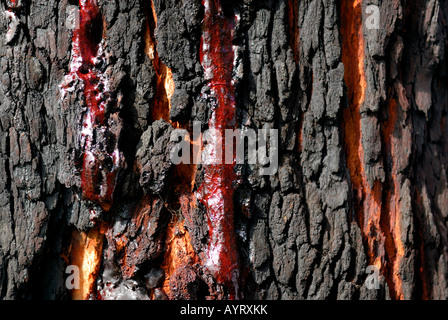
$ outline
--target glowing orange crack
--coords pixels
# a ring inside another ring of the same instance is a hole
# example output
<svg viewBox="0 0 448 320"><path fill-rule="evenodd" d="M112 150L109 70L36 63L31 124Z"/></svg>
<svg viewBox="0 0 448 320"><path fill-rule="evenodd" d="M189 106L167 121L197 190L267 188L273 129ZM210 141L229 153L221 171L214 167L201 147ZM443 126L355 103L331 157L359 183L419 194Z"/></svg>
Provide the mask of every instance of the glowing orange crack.
<svg viewBox="0 0 448 320"><path fill-rule="evenodd" d="M147 28L145 34L145 52L152 61L157 78L156 93L152 106L152 115L153 121L162 119L170 123L175 128L182 126L177 122L172 122L170 119L171 101L175 88L172 71L160 59L156 47L156 42L154 31L157 26L157 16L153 1L150 2L150 12L147 12L148 20ZM169 224L167 228L166 239L167 247L161 267L165 272L165 278L163 284L163 290L169 298L172 296L170 290L170 279L174 272L180 267L200 262L191 244L191 239L189 233L184 227L184 222L175 217ZM197 170L197 166L193 164L180 164L175 167L173 173L173 178L174 184L172 190L179 195L179 202L184 201L181 199L190 199L193 193L194 179ZM190 200L189 206L195 205ZM190 140L191 144L197 143ZM169 208L174 204L170 203Z"/></svg>
<svg viewBox="0 0 448 320"><path fill-rule="evenodd" d="M380 182L376 181L372 189L368 183L364 167L364 152L362 144L362 137L360 108L365 99L365 93L367 85L364 70L364 41L362 33L362 24L361 1L343 1L342 5L341 24L341 31L343 38L342 60L346 69L344 77L345 83L347 84L350 107L343 110L344 125L347 156L347 163L350 174L352 185L355 192L355 209L358 221L360 224L362 233L369 243L369 255L370 263L381 267L381 262L374 250L375 246L375 242L382 239L376 239L380 236L381 199L382 187Z"/></svg>
<svg viewBox="0 0 448 320"><path fill-rule="evenodd" d="M404 254L404 247L401 241L401 228L399 202L400 186L396 174L395 166L391 169L392 175L391 179L394 193L388 192L384 208L382 206L382 194L384 189L382 183L376 180L372 189L368 182L365 171L364 154L362 143L361 119L360 108L364 101L367 84L364 71L364 41L362 31L362 23L361 0L354 1L343 1L341 6L341 32L343 39L342 60L346 70L344 77L348 90L349 108L343 110L344 126L347 156L347 163L354 192L354 208L363 237L367 242L369 263L378 267L383 273L387 273L385 262L386 257L393 261L392 272L392 279L387 279L394 292L395 298L402 299L402 285L399 273L399 265ZM383 128L382 133L385 138L385 143L394 163L394 153L392 139L396 121L396 106L392 101L389 107L390 118ZM383 226L382 215L387 220L388 230ZM393 238L392 249L390 243Z"/></svg>
<svg viewBox="0 0 448 320"><path fill-rule="evenodd" d="M393 243L386 245L388 250L388 255L392 263L391 269L392 275L392 280L396 299L403 300L402 281L399 272L400 265L405 253L404 245L401 239L401 217L400 202L401 186L397 174L396 162L398 161L396 154L395 145L400 142L394 137L394 133L398 119L398 106L395 99L390 99L388 109L389 117L383 126L383 137L387 151L390 156L392 165L390 169L391 175L390 179L391 186L391 190L388 190L386 202L386 210L388 214L388 224L389 230L386 230Z"/></svg>
<svg viewBox="0 0 448 320"><path fill-rule="evenodd" d="M171 99L174 93L175 85L171 69L166 66L160 59L156 47L156 41L154 31L157 26L157 16L155 10L153 1L151 0L150 3L150 12L147 13L148 17L148 22L146 26L145 39L145 52L153 63L153 66L156 73L157 81L156 92L152 107L152 111L153 121L162 119L170 123L176 128L179 124L171 122L170 117L171 103Z"/></svg>
<svg viewBox="0 0 448 320"><path fill-rule="evenodd" d="M173 297L170 287L170 283L171 277L177 269L186 266L192 266L200 261L192 246L190 236L184 226L184 222L177 217L175 217L169 224L167 229L166 240L167 248L161 268L165 271L165 277L162 288L168 297Z"/></svg>
<svg viewBox="0 0 448 320"><path fill-rule="evenodd" d="M104 236L100 226L87 232L74 231L72 235L72 240L70 250L69 249L70 264L79 267L79 278L80 289L72 289L72 300L85 300L90 298L91 294L95 294L96 281L100 268Z"/></svg>

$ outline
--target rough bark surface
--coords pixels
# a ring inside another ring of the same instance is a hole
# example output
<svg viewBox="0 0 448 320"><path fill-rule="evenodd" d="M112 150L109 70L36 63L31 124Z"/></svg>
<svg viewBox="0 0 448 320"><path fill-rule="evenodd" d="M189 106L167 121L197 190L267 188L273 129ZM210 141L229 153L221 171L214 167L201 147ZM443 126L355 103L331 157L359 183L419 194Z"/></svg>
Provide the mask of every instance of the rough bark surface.
<svg viewBox="0 0 448 320"><path fill-rule="evenodd" d="M236 0L87 0L97 5L101 16L91 27L100 63L88 67L108 81L100 100L108 103L104 125L95 129L95 142L90 147L99 156L99 174L117 173L111 206L88 196L82 179L85 168L85 117L90 107L85 95L87 84L79 79L66 80L73 62L73 30L66 28L67 6L80 4L74 0L7 0L0 3L0 297L4 299L341 299L448 299L448 81L447 66L448 2L441 0ZM173 165L170 160L171 132L178 127L192 133L195 120L206 130L219 103L203 67L201 43L204 32L204 1L223 7L221 16L235 21L231 34L234 54L232 69L237 128L279 129L279 167L274 176L261 176L258 165L235 165L239 183L227 186L233 189L234 254L238 262L238 289L216 279L216 272L206 265L211 230L209 208L197 197L206 180L204 165ZM81 290L66 289L66 266L77 263L81 273ZM368 265L379 267L380 290L370 290L364 284ZM368 5L377 5L380 13L380 29L367 29ZM119 170L100 155L112 154L108 147L119 149ZM92 192L101 192L104 181L92 186Z"/></svg>

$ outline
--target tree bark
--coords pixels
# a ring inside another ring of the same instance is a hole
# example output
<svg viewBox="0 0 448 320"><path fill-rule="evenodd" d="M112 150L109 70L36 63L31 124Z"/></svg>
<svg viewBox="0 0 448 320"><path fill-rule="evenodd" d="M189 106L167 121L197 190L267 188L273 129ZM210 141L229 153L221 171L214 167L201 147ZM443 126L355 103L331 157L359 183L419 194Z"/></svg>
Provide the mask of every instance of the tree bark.
<svg viewBox="0 0 448 320"><path fill-rule="evenodd" d="M0 297L7 299L448 299L448 132L447 34L448 4L440 0L257 0L122 0L44 1L8 0L0 3L0 60L2 71L0 92ZM209 129L277 129L279 133L279 166L274 175L260 175L261 164L223 165L173 164L169 155L176 143L169 138L179 128L193 137L194 123L200 123L202 133ZM79 267L80 289L67 288L68 265ZM366 283L368 265L379 269L379 289L370 289ZM67 28L68 7L78 7L81 25L74 29ZM378 8L379 28L371 28L370 24Z"/></svg>

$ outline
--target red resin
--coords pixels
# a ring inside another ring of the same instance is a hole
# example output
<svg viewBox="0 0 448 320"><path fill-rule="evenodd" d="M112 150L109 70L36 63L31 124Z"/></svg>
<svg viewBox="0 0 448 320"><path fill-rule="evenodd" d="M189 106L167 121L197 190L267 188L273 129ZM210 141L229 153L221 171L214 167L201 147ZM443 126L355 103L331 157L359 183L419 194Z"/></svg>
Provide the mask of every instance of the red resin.
<svg viewBox="0 0 448 320"><path fill-rule="evenodd" d="M209 241L205 266L206 265L218 283L225 285L228 289L232 298L238 298L239 269L238 256L236 244L234 222L234 184L237 180L237 176L234 170L234 164L222 164L218 165L204 165L204 180L200 192L199 198L206 208L209 228ZM206 76L209 80L209 86L216 100L217 104L214 108L209 124L209 128L220 131L222 137L225 137L225 129L236 129L236 112L235 89L232 78L235 54L232 46L233 32L236 22L236 17L226 17L222 10L221 0L205 0L203 3L205 7L204 26L200 52L201 62L205 70ZM225 155L225 140L222 144L223 151L221 155Z"/></svg>
<svg viewBox="0 0 448 320"><path fill-rule="evenodd" d="M12 9L17 8L17 0L9 0L8 8Z"/></svg>
<svg viewBox="0 0 448 320"><path fill-rule="evenodd" d="M83 80L85 88L84 87L85 100L92 117L92 121L96 122L100 125L104 125L105 116L104 111L104 102L99 99L99 94L95 87L98 83L100 79L100 75L93 70L93 59L97 56L99 43L96 41L98 36L95 32L99 32L95 26L102 20L97 4L95 0L80 0L80 27L74 30L73 37L74 54L81 59L81 64L76 71L78 77Z"/></svg>
<svg viewBox="0 0 448 320"><path fill-rule="evenodd" d="M117 172L117 168L116 164L119 156L117 152L110 153L106 151L95 148L95 130L103 126L107 126L106 109L106 101L105 94L101 95L98 85L100 84L105 85L100 73L94 66L95 59L99 54L99 46L102 36L102 18L97 4L95 0L79 0L80 27L73 31L72 46L72 63L70 73L73 79L77 78L83 81L85 102L87 106L87 112L83 120L84 153L81 174L81 187L83 194L83 198L99 204L105 211L109 211L113 202L113 193L115 188ZM109 168L104 165L107 161L110 163Z"/></svg>
<svg viewBox="0 0 448 320"><path fill-rule="evenodd" d="M19 12L22 8L22 1L18 2L18 0L9 0L7 1L6 2L7 11L9 12Z"/></svg>

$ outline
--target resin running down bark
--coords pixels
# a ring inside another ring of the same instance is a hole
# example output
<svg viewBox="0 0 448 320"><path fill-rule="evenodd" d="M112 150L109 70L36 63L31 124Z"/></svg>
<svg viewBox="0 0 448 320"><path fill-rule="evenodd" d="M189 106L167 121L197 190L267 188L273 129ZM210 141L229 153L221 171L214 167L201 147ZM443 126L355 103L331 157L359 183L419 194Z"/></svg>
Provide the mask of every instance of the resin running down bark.
<svg viewBox="0 0 448 320"><path fill-rule="evenodd" d="M198 199L206 206L209 230L209 240L205 265L217 282L227 287L231 297L239 298L239 273L238 252L236 245L234 222L234 190L237 179L233 164L211 164L204 167L204 181L198 193ZM216 101L216 105L212 106L212 112L208 127L223 137L226 129L234 129L236 125L236 111L235 90L232 78L235 54L232 42L234 29L237 17L233 15L229 17L224 12L220 0L204 0L205 8L200 56L206 79L211 90L212 96ZM222 158L224 153L216 148L211 153L212 163L223 163ZM225 151L225 142L222 147Z"/></svg>
<svg viewBox="0 0 448 320"><path fill-rule="evenodd" d="M102 72L107 64L108 57L104 51L105 43L102 39L103 29L103 22L96 0L80 0L80 26L73 31L72 46L72 55L69 75L65 77L65 82L61 87L62 97L75 80L81 80L84 87L84 101L87 109L82 122L81 143L83 155L81 173L81 187L83 198L99 204L104 211L109 211L112 205L117 176L122 160L122 155L118 148L118 139L121 121L117 114L110 114L115 103L110 92L109 78Z"/></svg>

